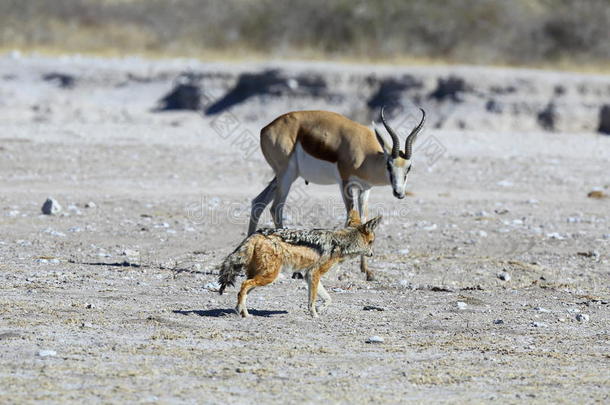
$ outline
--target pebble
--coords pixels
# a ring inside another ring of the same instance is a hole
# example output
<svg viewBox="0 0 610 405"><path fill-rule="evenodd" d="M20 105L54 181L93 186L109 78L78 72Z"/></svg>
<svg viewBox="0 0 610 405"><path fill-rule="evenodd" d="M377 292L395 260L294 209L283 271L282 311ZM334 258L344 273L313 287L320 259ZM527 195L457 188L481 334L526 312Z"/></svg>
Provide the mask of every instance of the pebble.
<svg viewBox="0 0 610 405"><path fill-rule="evenodd" d="M557 232L552 232L554 233L547 233L547 235L546 236L551 239L562 240L566 239L564 236Z"/></svg>
<svg viewBox="0 0 610 405"><path fill-rule="evenodd" d="M36 263L49 264L56 264L60 263L60 260L56 258L47 259L45 258L39 258L35 260Z"/></svg>
<svg viewBox="0 0 610 405"><path fill-rule="evenodd" d="M532 321L531 326L539 328L547 327L548 325L547 323L543 322L533 322Z"/></svg>
<svg viewBox="0 0 610 405"><path fill-rule="evenodd" d="M497 275L497 277L501 280L506 281L510 281L511 279L511 277L509 273L505 272L502 272Z"/></svg>
<svg viewBox="0 0 610 405"><path fill-rule="evenodd" d="M205 284L204 288L210 291L214 292L218 292L221 286L220 285L218 282L210 282L206 284Z"/></svg>
<svg viewBox="0 0 610 405"><path fill-rule="evenodd" d="M66 236L66 234L58 231L56 231L51 228L48 228L43 231L45 233L47 233L53 236L64 237Z"/></svg>
<svg viewBox="0 0 610 405"><path fill-rule="evenodd" d="M372 344L384 343L384 339L382 337L378 336L375 335L370 337L365 340L365 343Z"/></svg>
<svg viewBox="0 0 610 405"><path fill-rule="evenodd" d="M506 180L503 180L496 183L498 186L505 187L512 187L513 185L514 184L510 181Z"/></svg>
<svg viewBox="0 0 610 405"><path fill-rule="evenodd" d="M468 305L464 302L462 301L458 301L456 304L458 309L462 310L466 309Z"/></svg>
<svg viewBox="0 0 610 405"><path fill-rule="evenodd" d="M93 202L92 201L85 203L84 207L87 208L95 208L96 206L97 205Z"/></svg>
<svg viewBox="0 0 610 405"><path fill-rule="evenodd" d="M43 214L48 215L52 215L57 214L62 211L62 208L58 201L52 198L53 197L48 197L47 199L42 206L41 210Z"/></svg>
<svg viewBox="0 0 610 405"><path fill-rule="evenodd" d="M585 314L580 314L580 313L576 315L576 320L580 322L585 322L589 321L589 315Z"/></svg>
<svg viewBox="0 0 610 405"><path fill-rule="evenodd" d="M37 353L39 357L45 357L56 356L57 354L57 352L53 350L41 350Z"/></svg>
<svg viewBox="0 0 610 405"><path fill-rule="evenodd" d="M496 319L498 320L494 320L493 323L494 324L498 325L503 324L504 324L504 321L501 319Z"/></svg>
<svg viewBox="0 0 610 405"><path fill-rule="evenodd" d="M534 310L539 312L546 313L550 313L551 311L545 308L541 307L535 307Z"/></svg>
<svg viewBox="0 0 610 405"><path fill-rule="evenodd" d="M363 310L368 311L384 311L385 309L385 308L377 306L369 305L365 305L363 308Z"/></svg>
<svg viewBox="0 0 610 405"><path fill-rule="evenodd" d="M401 249L397 252L401 255L408 255L410 251L408 248L404 248L406 249Z"/></svg>

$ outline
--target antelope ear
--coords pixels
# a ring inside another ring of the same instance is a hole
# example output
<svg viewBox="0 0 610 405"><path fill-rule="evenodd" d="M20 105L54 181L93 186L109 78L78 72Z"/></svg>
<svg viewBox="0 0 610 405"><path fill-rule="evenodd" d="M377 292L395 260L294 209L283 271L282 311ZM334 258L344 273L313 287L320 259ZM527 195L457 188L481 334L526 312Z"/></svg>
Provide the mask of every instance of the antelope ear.
<svg viewBox="0 0 610 405"><path fill-rule="evenodd" d="M366 233L370 233L374 231L375 229L379 224L382 218L382 216L380 215L368 221L364 224L360 226L362 230Z"/></svg>
<svg viewBox="0 0 610 405"><path fill-rule="evenodd" d="M391 152L391 148L388 148L386 143L385 143L382 135L378 130L376 127L374 127L375 134L378 141L384 153L384 155L389 155ZM373 126L375 126L375 125L373 121Z"/></svg>

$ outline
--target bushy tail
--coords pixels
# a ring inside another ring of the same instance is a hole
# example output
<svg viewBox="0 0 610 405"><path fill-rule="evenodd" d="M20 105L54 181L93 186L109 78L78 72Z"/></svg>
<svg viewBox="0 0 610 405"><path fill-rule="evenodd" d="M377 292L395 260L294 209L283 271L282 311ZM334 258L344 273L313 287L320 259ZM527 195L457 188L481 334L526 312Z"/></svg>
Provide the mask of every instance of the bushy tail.
<svg viewBox="0 0 610 405"><path fill-rule="evenodd" d="M233 286L236 278L243 270L248 262L248 241L250 238L248 237L229 255L224 259L220 267L219 276L218 281L220 285L219 293L222 295L227 286Z"/></svg>

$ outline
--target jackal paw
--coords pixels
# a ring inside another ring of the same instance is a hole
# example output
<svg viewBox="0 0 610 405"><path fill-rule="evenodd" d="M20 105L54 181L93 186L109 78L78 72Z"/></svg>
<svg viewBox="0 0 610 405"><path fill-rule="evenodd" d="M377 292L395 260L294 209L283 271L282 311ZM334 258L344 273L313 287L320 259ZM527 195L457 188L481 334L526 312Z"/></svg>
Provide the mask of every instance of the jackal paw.
<svg viewBox="0 0 610 405"><path fill-rule="evenodd" d="M250 316L246 308L240 308L239 306L235 308L236 313L242 317L245 318Z"/></svg>

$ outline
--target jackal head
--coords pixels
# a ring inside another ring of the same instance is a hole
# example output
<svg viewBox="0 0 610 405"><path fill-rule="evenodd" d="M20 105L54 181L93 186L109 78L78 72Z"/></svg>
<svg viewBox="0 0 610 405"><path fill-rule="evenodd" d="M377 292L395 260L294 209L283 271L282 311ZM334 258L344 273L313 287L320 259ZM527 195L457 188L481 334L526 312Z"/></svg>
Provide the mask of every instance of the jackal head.
<svg viewBox="0 0 610 405"><path fill-rule="evenodd" d="M373 251L372 247L375 239L375 235L374 231L382 219L381 215L370 220L363 224L360 224L359 217L357 223L352 224L337 236L337 240L341 254L347 256L356 255L373 256Z"/></svg>

